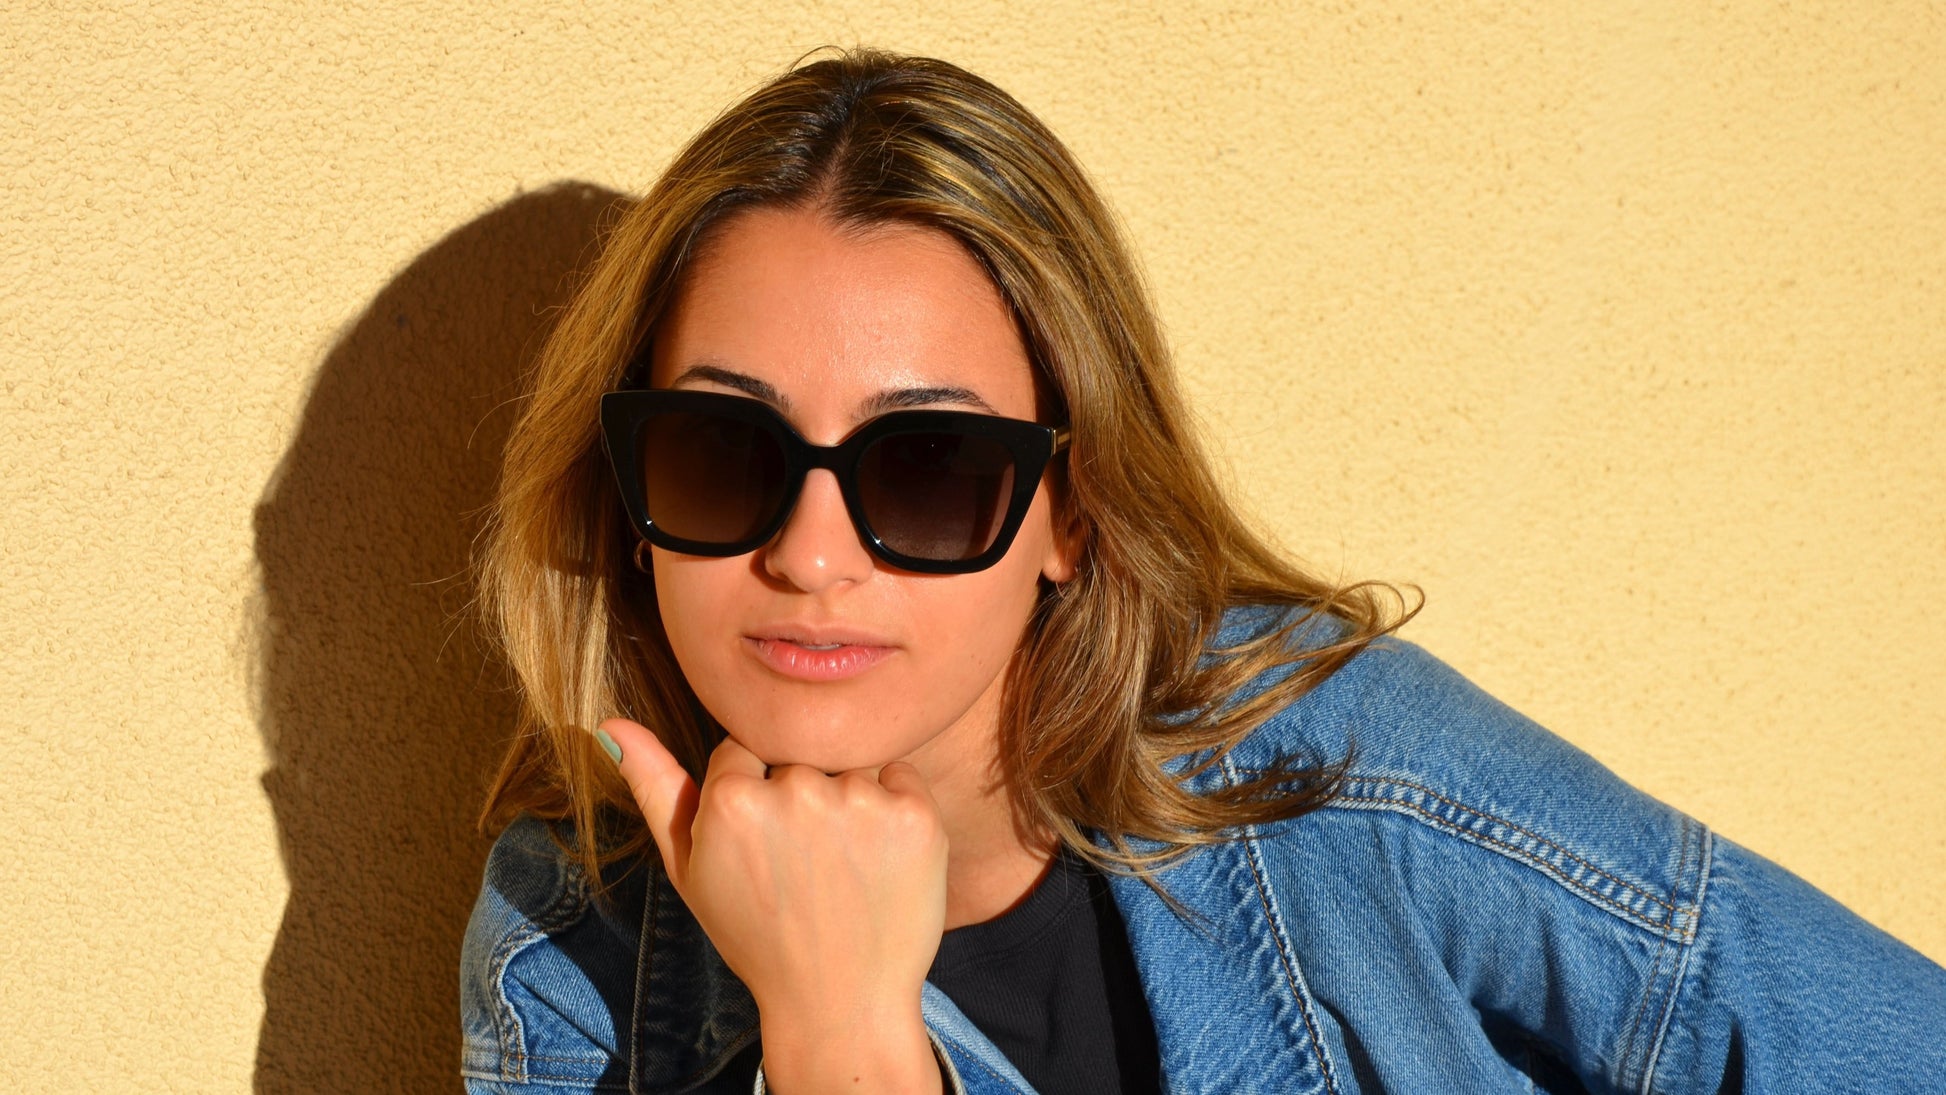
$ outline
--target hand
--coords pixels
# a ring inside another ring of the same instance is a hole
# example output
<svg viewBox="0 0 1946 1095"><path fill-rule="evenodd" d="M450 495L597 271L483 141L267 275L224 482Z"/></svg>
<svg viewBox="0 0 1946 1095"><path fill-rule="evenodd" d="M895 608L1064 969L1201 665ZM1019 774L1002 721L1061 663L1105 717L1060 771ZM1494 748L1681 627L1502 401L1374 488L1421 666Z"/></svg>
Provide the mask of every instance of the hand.
<svg viewBox="0 0 1946 1095"><path fill-rule="evenodd" d="M648 729L619 717L600 724L622 749L620 768L648 824L673 885L729 966L750 989L760 1011L767 1083L786 1095L832 1088L914 1091L938 1090L940 1076L919 1014L920 990L944 932L947 838L928 784L915 768L902 762L830 775L800 764L771 768L731 738L715 749L700 789Z"/></svg>

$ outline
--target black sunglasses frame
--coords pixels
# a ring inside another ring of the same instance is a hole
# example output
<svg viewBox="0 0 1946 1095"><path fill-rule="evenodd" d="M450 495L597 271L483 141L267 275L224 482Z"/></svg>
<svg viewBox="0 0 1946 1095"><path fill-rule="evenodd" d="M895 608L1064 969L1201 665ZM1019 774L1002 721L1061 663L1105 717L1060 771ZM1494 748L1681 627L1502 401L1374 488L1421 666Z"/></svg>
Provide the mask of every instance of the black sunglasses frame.
<svg viewBox="0 0 1946 1095"><path fill-rule="evenodd" d="M987 569L1004 557L1023 522L1048 463L1069 444L1069 429L974 412L917 409L889 412L862 423L835 446L809 444L771 405L750 397L676 389L633 389L608 392L601 397L600 422L604 447L631 523L644 539L667 550L699 556L726 557L749 553L771 541L787 522L800 497L807 472L820 467L835 474L851 521L869 550L882 561L904 570L929 574L965 574ZM942 432L997 441L1013 456L1015 476L1004 518L991 546L978 555L962 560L935 560L904 554L888 546L870 526L856 478L858 465L869 446L890 436ZM748 538L731 543L716 543L679 538L656 526L649 516L641 469L640 436L643 425L654 415L681 412L718 414L758 428L775 438L785 458L785 486L776 513Z"/></svg>

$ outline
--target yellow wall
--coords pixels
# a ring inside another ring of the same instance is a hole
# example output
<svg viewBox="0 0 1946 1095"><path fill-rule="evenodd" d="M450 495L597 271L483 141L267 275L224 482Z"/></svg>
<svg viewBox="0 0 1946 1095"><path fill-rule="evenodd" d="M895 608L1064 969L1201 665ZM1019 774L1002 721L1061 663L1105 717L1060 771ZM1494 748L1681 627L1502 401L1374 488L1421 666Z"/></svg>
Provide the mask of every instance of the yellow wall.
<svg viewBox="0 0 1946 1095"><path fill-rule="evenodd" d="M484 846L468 825L511 705L455 626L471 510L484 500L518 365L610 200L647 184L683 137L758 79L816 44L870 42L954 59L1010 88L1068 139L1127 219L1154 280L1190 388L1247 504L1298 553L1325 570L1423 583L1431 602L1408 634L1639 784L1796 870L1936 959L1946 959L1945 883L1946 468L1946 21L1937 5L1409 2L1099 10L1058 0L914 14L911 3L815 3L734 12L722 3L335 6L330 4L9 5L0 16L0 408L0 647L7 657L0 804L8 838L0 958L12 1090L449 1090L457 1087L453 964Z"/></svg>

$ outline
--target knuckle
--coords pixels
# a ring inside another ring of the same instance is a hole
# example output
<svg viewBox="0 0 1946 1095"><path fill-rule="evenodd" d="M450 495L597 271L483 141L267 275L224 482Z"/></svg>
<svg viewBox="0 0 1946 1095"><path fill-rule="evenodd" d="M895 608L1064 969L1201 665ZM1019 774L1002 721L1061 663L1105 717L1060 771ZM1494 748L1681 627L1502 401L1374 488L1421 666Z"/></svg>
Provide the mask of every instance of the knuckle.
<svg viewBox="0 0 1946 1095"><path fill-rule="evenodd" d="M821 773L812 768L801 765L788 765L772 769L767 782L794 801L803 801L816 796L825 780Z"/></svg>
<svg viewBox="0 0 1946 1095"><path fill-rule="evenodd" d="M880 789L876 781L869 776L858 772L846 772L835 778L842 801L846 807L853 809L867 808L875 804L879 797Z"/></svg>
<svg viewBox="0 0 1946 1095"><path fill-rule="evenodd" d="M886 822L904 837L920 842L929 842L943 831L936 812L924 801L907 796L897 796L888 808Z"/></svg>
<svg viewBox="0 0 1946 1095"><path fill-rule="evenodd" d="M754 817L761 809L761 788L748 779L733 777L725 777L714 782L700 809L715 817L728 821L746 821Z"/></svg>
<svg viewBox="0 0 1946 1095"><path fill-rule="evenodd" d="M790 811L800 820L815 824L829 813L839 800L834 791L833 781L816 768L802 765L793 765L773 770L768 784L778 796L778 808Z"/></svg>

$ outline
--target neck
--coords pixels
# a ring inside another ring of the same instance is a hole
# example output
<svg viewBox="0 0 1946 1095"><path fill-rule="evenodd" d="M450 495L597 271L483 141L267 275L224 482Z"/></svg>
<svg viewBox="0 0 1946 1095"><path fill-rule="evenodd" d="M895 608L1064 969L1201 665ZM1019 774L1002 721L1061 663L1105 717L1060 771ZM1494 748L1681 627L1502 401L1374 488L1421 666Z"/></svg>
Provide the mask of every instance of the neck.
<svg viewBox="0 0 1946 1095"><path fill-rule="evenodd" d="M976 796L938 798L949 841L945 929L949 930L995 918L1018 904L1043 877L1053 857L1055 843L1051 838L1024 833L1016 822L1004 786L997 780L989 780Z"/></svg>
<svg viewBox="0 0 1946 1095"><path fill-rule="evenodd" d="M998 751L997 712L979 712L977 706L971 714L984 733L950 733L910 759L928 780L948 838L946 930L990 920L1017 905L1043 877L1053 857L1057 842L1049 834L1030 832L1016 816Z"/></svg>

